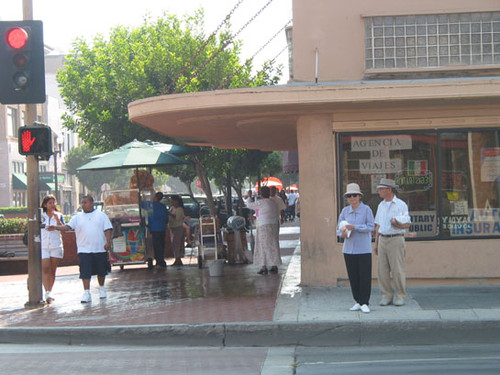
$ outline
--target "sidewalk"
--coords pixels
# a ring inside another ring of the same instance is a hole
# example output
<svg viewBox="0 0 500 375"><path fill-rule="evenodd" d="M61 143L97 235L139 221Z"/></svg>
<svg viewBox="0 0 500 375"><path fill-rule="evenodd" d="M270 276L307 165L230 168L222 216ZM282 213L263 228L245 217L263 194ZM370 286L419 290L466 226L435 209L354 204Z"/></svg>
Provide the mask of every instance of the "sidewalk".
<svg viewBox="0 0 500 375"><path fill-rule="evenodd" d="M258 267L251 265L225 265L223 277L210 277L207 269L197 269L195 257L182 268L168 267L166 271L160 269L148 270L145 265L125 267L121 272L117 267L107 278L108 299L99 300L96 280L92 280L91 289L94 298L91 304L80 304L82 290L76 267L59 268L54 291L55 300L53 304L32 310L25 309L23 304L27 301L26 276L0 277L0 343L94 344L201 346L256 346L265 347L303 345L309 346L436 344L465 339L468 343L483 342L498 342L500 335L500 279L488 280L460 280L448 284L435 280L424 282L408 281L408 300L404 307L379 307L380 294L375 284L372 293L370 314L348 311L353 302L348 285L324 288L300 287L300 263L299 228L292 223L282 229L280 239L284 264L278 275L257 276Z"/></svg>

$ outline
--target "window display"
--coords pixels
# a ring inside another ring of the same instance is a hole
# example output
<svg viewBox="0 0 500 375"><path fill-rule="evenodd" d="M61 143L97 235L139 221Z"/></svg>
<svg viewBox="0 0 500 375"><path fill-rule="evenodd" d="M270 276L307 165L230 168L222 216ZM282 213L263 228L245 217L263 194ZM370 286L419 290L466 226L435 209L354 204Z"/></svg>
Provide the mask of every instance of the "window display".
<svg viewBox="0 0 500 375"><path fill-rule="evenodd" d="M405 201L409 206L412 224L407 233L408 237L423 238L449 238L453 237L500 236L500 212L499 207L500 185L500 130L468 131L444 131L433 131L383 134L379 133L356 135L339 134L342 190L351 182L357 182L364 193L364 201L375 213L380 199L376 187L381 178L390 178L395 180L398 186L397 196Z"/></svg>

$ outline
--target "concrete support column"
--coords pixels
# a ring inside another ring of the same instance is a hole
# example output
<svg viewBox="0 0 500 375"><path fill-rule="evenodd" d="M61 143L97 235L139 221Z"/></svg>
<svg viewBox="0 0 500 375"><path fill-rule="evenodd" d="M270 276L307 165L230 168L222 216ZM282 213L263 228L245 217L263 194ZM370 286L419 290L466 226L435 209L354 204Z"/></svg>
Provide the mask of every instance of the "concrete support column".
<svg viewBox="0 0 500 375"><path fill-rule="evenodd" d="M297 134L299 157L299 169L301 220L301 284L311 286L331 286L336 285L339 270L337 249L335 245L336 235L335 170L335 162L334 141L331 115L313 115L300 117L297 123Z"/></svg>

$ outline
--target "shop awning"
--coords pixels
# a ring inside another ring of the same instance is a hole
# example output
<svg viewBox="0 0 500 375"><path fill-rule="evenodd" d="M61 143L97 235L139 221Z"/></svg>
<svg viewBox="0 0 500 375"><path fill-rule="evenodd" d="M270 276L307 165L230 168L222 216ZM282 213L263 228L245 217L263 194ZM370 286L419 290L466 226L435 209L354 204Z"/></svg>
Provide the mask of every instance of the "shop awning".
<svg viewBox="0 0 500 375"><path fill-rule="evenodd" d="M55 185L54 183L44 182L40 181L39 191L55 191Z"/></svg>
<svg viewBox="0 0 500 375"><path fill-rule="evenodd" d="M13 190L27 190L27 178L26 174L18 173L12 173L12 186ZM46 192L55 191L55 185L53 175L51 180L40 176L39 187L39 191ZM64 176L61 176L63 181L64 181ZM61 177L60 179L58 175L58 180L61 181Z"/></svg>
<svg viewBox="0 0 500 375"><path fill-rule="evenodd" d="M13 190L27 190L27 176L24 174L13 173L12 176L12 186Z"/></svg>

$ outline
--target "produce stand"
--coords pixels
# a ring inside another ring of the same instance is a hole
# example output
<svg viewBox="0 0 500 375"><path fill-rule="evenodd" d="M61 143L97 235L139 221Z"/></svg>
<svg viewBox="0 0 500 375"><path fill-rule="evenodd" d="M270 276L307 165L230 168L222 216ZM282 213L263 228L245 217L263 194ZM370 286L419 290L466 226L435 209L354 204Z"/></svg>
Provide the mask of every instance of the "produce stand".
<svg viewBox="0 0 500 375"><path fill-rule="evenodd" d="M106 191L105 198L104 212L107 214L113 226L112 243L112 248L110 252L110 262L112 266L119 266L122 270L125 265L138 264L143 264L147 262L150 268L152 265L152 250L150 244L147 226L147 212L141 209L141 203L145 201L151 201L154 193L152 190L128 189L126 190L116 190Z"/></svg>

